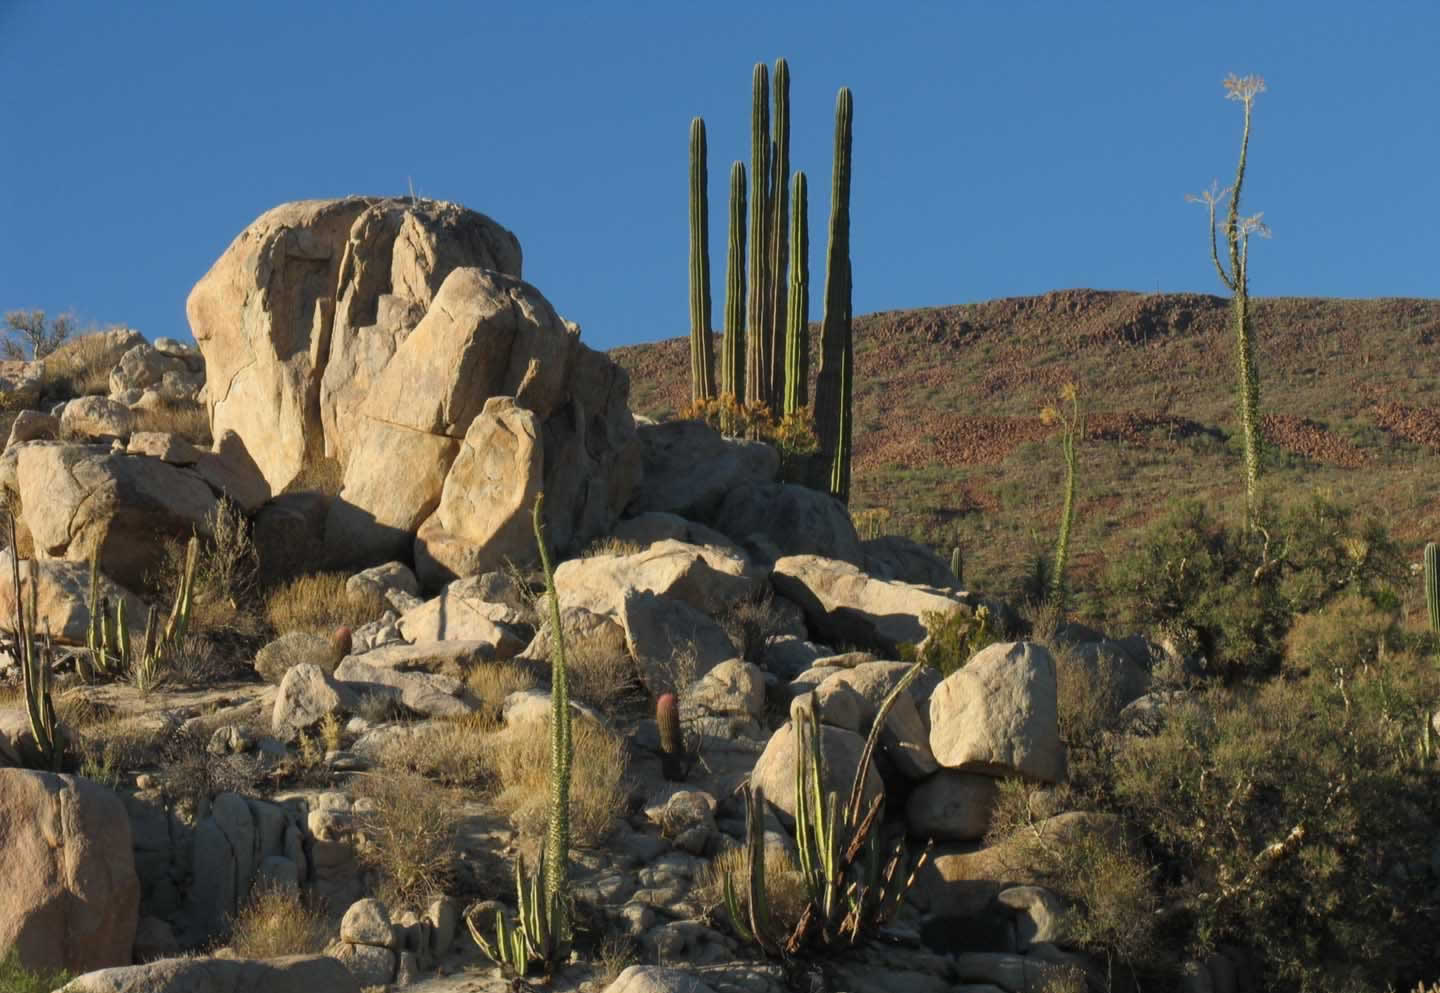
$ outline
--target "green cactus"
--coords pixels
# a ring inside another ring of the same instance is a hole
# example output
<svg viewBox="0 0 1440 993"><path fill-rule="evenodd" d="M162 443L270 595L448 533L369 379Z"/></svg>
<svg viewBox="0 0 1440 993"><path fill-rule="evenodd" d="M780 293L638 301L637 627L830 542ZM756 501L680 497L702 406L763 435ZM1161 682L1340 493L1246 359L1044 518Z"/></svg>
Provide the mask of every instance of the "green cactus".
<svg viewBox="0 0 1440 993"><path fill-rule="evenodd" d="M789 201L787 184L790 167L790 77L787 60L780 58L776 60L773 78L774 115L769 198L769 252L766 277L771 299L766 320L766 360L769 373L767 401L772 413L778 417L782 412L787 378L787 346L788 298L787 271L789 259L788 240Z"/></svg>
<svg viewBox="0 0 1440 993"><path fill-rule="evenodd" d="M117 598L112 615L108 599L99 594L98 553L92 552L90 567L90 620L87 634L88 664L81 674L116 677L130 675L143 693L158 685L165 671L168 658L184 638L187 631L193 600L193 589L200 547L198 538L192 537L188 544L179 586L163 626L159 625L158 615L153 607L149 612L144 642L138 654L134 652L126 612L125 597Z"/></svg>
<svg viewBox="0 0 1440 993"><path fill-rule="evenodd" d="M746 364L744 400L747 406L766 405L770 380L767 362L768 335L766 325L771 304L768 267L770 210L771 138L769 132L769 72L765 63L756 63L752 79L751 188L749 210L749 299L746 346Z"/></svg>
<svg viewBox="0 0 1440 993"><path fill-rule="evenodd" d="M37 757L42 767L57 772L62 769L66 752L65 735L57 720L51 692L52 654L47 637L43 645L37 640L38 584L32 570L28 591L21 583L15 526L13 515L9 521L9 551L15 600L14 637L21 668L23 693L29 723Z"/></svg>
<svg viewBox="0 0 1440 993"><path fill-rule="evenodd" d="M849 211L853 117L853 98L848 87L840 90L837 98L831 208L826 272L825 305L821 334L821 362L816 389L816 423L821 455L820 469L824 476L819 485L842 501L848 503L852 433L853 345L851 268L849 246Z"/></svg>
<svg viewBox="0 0 1440 993"><path fill-rule="evenodd" d="M1424 590L1430 627L1433 634L1440 635L1440 551L1435 542L1428 542L1424 547L1423 559L1424 567Z"/></svg>
<svg viewBox="0 0 1440 993"><path fill-rule="evenodd" d="M567 874L569 851L569 799L573 745L571 734L566 647L550 557L543 531L543 492L535 500L532 523L544 574L553 642L551 701L551 793L546 842L534 877L526 873L523 857L516 860L517 922L512 930L502 913L497 913L495 942L488 941L469 917L466 923L474 940L491 959L522 977L537 963L548 978L568 957L572 938Z"/></svg>
<svg viewBox="0 0 1440 993"><path fill-rule="evenodd" d="M963 587L964 583L963 576L963 553L961 547L957 545L952 548L950 562L950 569L956 580L958 586Z"/></svg>
<svg viewBox="0 0 1440 993"><path fill-rule="evenodd" d="M786 325L784 374L783 413L789 415L803 409L808 404L809 351L808 324L808 255L809 249L807 180L803 170L794 174L790 224L793 233L790 242L788 311Z"/></svg>
<svg viewBox="0 0 1440 993"><path fill-rule="evenodd" d="M724 879L726 905L737 933L747 940L755 940L764 951L794 955L810 942L825 946L854 945L888 920L927 859L929 847L919 856L907 878L898 874L905 857L903 837L884 858L877 832L884 800L883 792L865 808L864 789L868 771L889 715L899 697L919 675L924 663L914 663L880 704L869 733L844 807L838 795L824 790L824 759L820 723L813 708L804 708L796 721L795 811L796 841L809 901L793 931L782 942L769 932L769 918L765 894L762 809L759 789L746 789L750 913L747 921L741 914L733 880Z"/></svg>
<svg viewBox="0 0 1440 993"><path fill-rule="evenodd" d="M690 142L690 298L691 322L692 400L698 407L715 396L713 341L711 330L711 294L709 256L708 203L708 175L706 130L703 118L697 117L692 120Z"/></svg>
<svg viewBox="0 0 1440 993"><path fill-rule="evenodd" d="M744 387L745 336L744 317L746 279L745 264L746 236L746 171L743 162L736 161L732 166L730 178L728 248L727 259L727 286L725 306L725 323L720 374L720 392L738 403L743 401Z"/></svg>

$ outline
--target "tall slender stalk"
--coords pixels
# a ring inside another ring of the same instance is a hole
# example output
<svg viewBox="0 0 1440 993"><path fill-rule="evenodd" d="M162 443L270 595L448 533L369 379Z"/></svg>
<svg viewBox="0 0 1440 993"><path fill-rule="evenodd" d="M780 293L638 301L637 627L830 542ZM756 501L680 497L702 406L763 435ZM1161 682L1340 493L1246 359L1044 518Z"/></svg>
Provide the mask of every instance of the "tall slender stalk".
<svg viewBox="0 0 1440 993"><path fill-rule="evenodd" d="M697 407L715 396L714 355L711 328L711 292L709 259L707 142L704 118L697 117L692 120L690 143L690 299L691 321L692 401Z"/></svg>

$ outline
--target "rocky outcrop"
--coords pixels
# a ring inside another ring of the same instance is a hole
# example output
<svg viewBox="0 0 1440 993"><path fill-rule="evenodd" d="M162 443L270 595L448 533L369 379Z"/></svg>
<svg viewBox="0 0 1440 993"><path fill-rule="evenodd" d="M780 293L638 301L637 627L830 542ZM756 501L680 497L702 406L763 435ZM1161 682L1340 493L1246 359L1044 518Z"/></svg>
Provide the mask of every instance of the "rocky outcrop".
<svg viewBox="0 0 1440 993"><path fill-rule="evenodd" d="M6 881L0 896L0 948L16 948L22 965L34 969L83 971L130 963L137 923L140 889L134 862L129 821L123 803L109 790L85 778L15 769L0 769L0 878Z"/></svg>
<svg viewBox="0 0 1440 993"><path fill-rule="evenodd" d="M98 970L78 977L63 987L59 993L240 993L245 990L272 993L360 993L361 985L340 962L327 955L285 957L261 961L236 959L193 957L165 959L140 965Z"/></svg>
<svg viewBox="0 0 1440 993"><path fill-rule="evenodd" d="M124 586L143 588L149 574L160 564L164 538L187 539L194 533L209 536L216 498L208 485L190 472L153 459L111 453L108 447L33 443L22 446L17 454L16 477L22 517L34 543L37 558L56 558L84 562L97 550L102 572Z"/></svg>
<svg viewBox="0 0 1440 993"><path fill-rule="evenodd" d="M784 556L810 555L839 560L859 566L864 560L864 552L847 509L832 496L800 485L783 483L752 483L730 490L708 523L740 544L759 560L770 562Z"/></svg>
<svg viewBox="0 0 1440 993"><path fill-rule="evenodd" d="M57 644L86 645L91 614L88 564L50 560L45 561L20 561L19 566L20 580L27 599L32 576L38 579L36 593L37 627L40 632L47 632ZM124 599L127 625L133 635L143 635L147 608L143 599L101 575L100 593L113 608ZM7 625L15 615L14 583L10 568L0 569L0 617Z"/></svg>
<svg viewBox="0 0 1440 993"><path fill-rule="evenodd" d="M112 370L109 379L110 399L127 406L158 401L173 403L192 403L197 400L206 381L206 369L204 359L199 353L166 339L160 339L156 345L141 343L126 351ZM161 343L168 345L164 350L157 346Z"/></svg>
<svg viewBox="0 0 1440 993"><path fill-rule="evenodd" d="M633 516L651 512L665 512L702 521L713 514L730 491L744 485L773 483L779 471L779 455L774 447L764 442L727 438L701 421L671 421L642 425L636 429L642 447L645 485L637 491L627 512Z"/></svg>
<svg viewBox="0 0 1440 993"><path fill-rule="evenodd" d="M667 539L632 554L600 554L562 562L555 571L555 588L562 604L616 617L627 590L648 591L669 599L682 601L712 616L731 604L754 595L760 583L747 560L736 553L711 546L697 546Z"/></svg>
<svg viewBox="0 0 1440 993"><path fill-rule="evenodd" d="M364 197L287 203L266 212L241 233L190 293L186 313L209 372L208 402L215 434L233 429L244 441L271 487L277 493L323 454L341 452L345 426L369 390L368 369L381 369L389 357L380 340L404 336L408 315L427 310L445 277L457 266L472 265L519 277L522 268L518 239L489 218L454 204ZM334 370L328 383L323 381L333 355Z"/></svg>

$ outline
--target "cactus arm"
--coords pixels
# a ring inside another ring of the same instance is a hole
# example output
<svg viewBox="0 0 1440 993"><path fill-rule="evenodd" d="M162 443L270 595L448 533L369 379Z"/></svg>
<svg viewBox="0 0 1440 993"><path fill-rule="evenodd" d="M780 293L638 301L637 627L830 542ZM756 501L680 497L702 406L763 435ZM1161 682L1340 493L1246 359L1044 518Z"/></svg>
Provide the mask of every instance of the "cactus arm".
<svg viewBox="0 0 1440 993"><path fill-rule="evenodd" d="M853 119L853 98L848 88L842 88L837 97L833 172L825 290L825 307L821 331L821 363L815 395L817 434L821 450L822 487L843 501L848 501L853 381L853 326L851 310L850 224L849 213Z"/></svg>
<svg viewBox="0 0 1440 993"><path fill-rule="evenodd" d="M713 342L711 332L711 293L709 260L708 197L708 156L705 124L703 118L695 117L691 125L690 150L690 277L692 400L696 405L702 404L715 396Z"/></svg>
<svg viewBox="0 0 1440 993"><path fill-rule="evenodd" d="M1440 547L1434 542L1428 542L1424 547L1423 557L1424 567L1424 589L1431 634L1440 635Z"/></svg>
<svg viewBox="0 0 1440 993"><path fill-rule="evenodd" d="M808 328L808 283L809 279L808 256L809 249L807 180L803 170L794 174L790 222L791 229L789 271L790 284L787 306L785 368L784 373L784 414L789 415L804 408L808 402L809 349Z"/></svg>
<svg viewBox="0 0 1440 993"><path fill-rule="evenodd" d="M773 96L774 104L770 194L769 234L770 238L768 272L771 298L767 318L767 360L769 367L768 402L774 415L782 414L788 371L786 357L788 342L787 270L790 257L788 249L788 185L790 153L790 77L787 59L780 58L776 61L773 76Z"/></svg>
<svg viewBox="0 0 1440 993"><path fill-rule="evenodd" d="M768 254L770 250L768 234L771 139L769 132L769 73L766 63L756 63L752 77L751 154L750 177L752 186L749 208L749 296L744 403L749 407L768 403L769 375L766 363L767 336L766 320L769 304Z"/></svg>
<svg viewBox="0 0 1440 993"><path fill-rule="evenodd" d="M729 216L724 337L722 343L722 358L720 374L720 391L738 403L744 400L745 324L746 275L745 271L747 182L744 162L735 161L732 165L730 179Z"/></svg>

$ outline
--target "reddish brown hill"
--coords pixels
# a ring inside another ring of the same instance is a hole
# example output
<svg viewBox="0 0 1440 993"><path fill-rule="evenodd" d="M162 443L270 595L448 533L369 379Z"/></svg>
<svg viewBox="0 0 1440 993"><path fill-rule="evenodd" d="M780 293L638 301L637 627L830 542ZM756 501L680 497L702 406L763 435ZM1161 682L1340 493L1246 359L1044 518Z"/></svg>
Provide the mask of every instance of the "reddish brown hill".
<svg viewBox="0 0 1440 993"><path fill-rule="evenodd" d="M1232 334L1228 299L1201 294L1146 294L1078 289L959 306L875 313L856 319L855 509L882 505L892 510L891 527L942 545L958 541L991 583L1004 583L1030 553L1047 547L1059 508L1060 452L1037 415L1065 382L1076 382L1089 417L1081 461L1077 549L1082 569L1095 566L1170 500L1190 495L1232 510L1241 485L1234 425ZM1270 487L1293 494L1321 487L1342 498L1374 507L1409 541L1440 532L1440 506L1434 483L1440 459L1440 300L1273 298L1255 302ZM632 404L639 413L668 417L688 404L688 338L613 350L632 377Z"/></svg>

